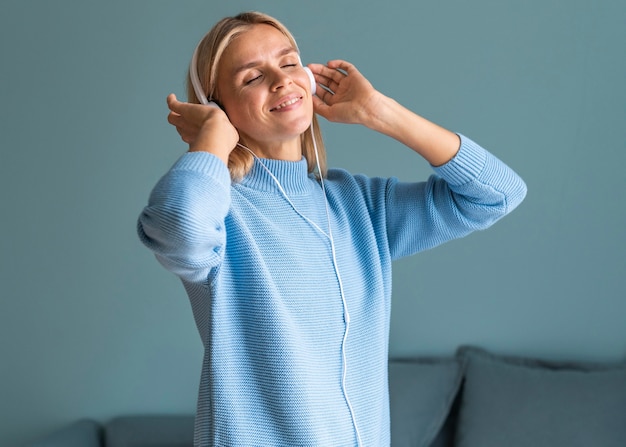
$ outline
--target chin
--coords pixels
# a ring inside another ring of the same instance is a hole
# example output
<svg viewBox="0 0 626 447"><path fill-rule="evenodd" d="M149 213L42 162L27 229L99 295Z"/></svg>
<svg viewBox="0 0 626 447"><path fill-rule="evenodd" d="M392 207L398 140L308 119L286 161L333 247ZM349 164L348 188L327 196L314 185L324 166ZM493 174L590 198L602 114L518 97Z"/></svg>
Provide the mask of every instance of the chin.
<svg viewBox="0 0 626 447"><path fill-rule="evenodd" d="M286 123L280 130L277 130L277 133L282 134L286 137L296 137L300 135L306 131L311 125L311 119L302 118L297 120L290 123Z"/></svg>

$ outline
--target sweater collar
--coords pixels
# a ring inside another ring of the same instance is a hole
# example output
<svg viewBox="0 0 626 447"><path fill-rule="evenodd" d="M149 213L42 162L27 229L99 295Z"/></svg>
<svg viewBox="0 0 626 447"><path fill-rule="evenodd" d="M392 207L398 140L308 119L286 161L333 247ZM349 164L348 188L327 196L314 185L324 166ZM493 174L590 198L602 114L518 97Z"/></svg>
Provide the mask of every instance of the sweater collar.
<svg viewBox="0 0 626 447"><path fill-rule="evenodd" d="M272 159L254 159L254 165L248 174L242 179L241 184L250 188L265 191L278 191L279 187L268 171L278 180L280 184L287 194L301 194L307 192L311 184L308 172L308 165L306 160L303 156L301 160L296 162Z"/></svg>

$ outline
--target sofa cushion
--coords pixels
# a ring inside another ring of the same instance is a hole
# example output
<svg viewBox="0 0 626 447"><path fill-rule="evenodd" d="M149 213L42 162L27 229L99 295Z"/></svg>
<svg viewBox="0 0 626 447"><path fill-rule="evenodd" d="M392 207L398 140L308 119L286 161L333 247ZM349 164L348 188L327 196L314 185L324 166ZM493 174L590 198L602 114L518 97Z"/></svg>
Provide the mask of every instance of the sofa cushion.
<svg viewBox="0 0 626 447"><path fill-rule="evenodd" d="M101 427L99 423L93 420L87 419L81 419L46 436L32 443L28 444L29 447L101 447Z"/></svg>
<svg viewBox="0 0 626 447"><path fill-rule="evenodd" d="M554 362L528 358L496 355L475 347L461 347L457 356L462 360L465 378L462 395L456 443L460 447L553 447L557 446L580 447L585 446L626 447L626 364L598 364L578 362Z"/></svg>
<svg viewBox="0 0 626 447"><path fill-rule="evenodd" d="M429 447L440 431L449 412L460 385L462 376L460 364L454 359L421 359L419 360L390 360L389 365L389 380L391 427L391 445L399 447Z"/></svg>
<svg viewBox="0 0 626 447"><path fill-rule="evenodd" d="M188 415L156 415L154 416L126 416L116 418L106 424L104 432L105 447L193 447L194 416Z"/></svg>

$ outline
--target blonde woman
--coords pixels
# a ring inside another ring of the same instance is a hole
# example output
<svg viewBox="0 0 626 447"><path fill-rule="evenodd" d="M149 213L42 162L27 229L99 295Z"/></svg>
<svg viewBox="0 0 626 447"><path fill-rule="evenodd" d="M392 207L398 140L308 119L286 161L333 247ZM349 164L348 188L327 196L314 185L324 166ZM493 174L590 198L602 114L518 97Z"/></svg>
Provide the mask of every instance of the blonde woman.
<svg viewBox="0 0 626 447"><path fill-rule="evenodd" d="M419 252L489 226L515 208L525 198L526 185L511 169L471 140L435 125L377 91L352 64L341 60L309 65L318 91L314 96L309 75L301 64L295 39L278 20L260 13L245 13L219 21L198 46L196 63L202 94L190 87L187 103L169 95L170 120L190 147L156 185L138 223L139 237L166 268L180 277L190 299L205 351L196 416L195 445L205 446L386 446L390 440L387 370L392 260ZM325 155L314 114L334 122L359 124L398 140L434 167L434 175L423 181L403 183L394 178L371 178L325 167ZM220 106L201 105L200 95Z"/></svg>

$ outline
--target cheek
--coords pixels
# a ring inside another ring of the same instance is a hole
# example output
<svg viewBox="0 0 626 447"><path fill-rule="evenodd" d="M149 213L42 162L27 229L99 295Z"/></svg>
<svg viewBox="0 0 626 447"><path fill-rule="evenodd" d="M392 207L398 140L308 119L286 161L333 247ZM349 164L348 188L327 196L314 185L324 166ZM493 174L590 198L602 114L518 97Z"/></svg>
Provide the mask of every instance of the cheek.
<svg viewBox="0 0 626 447"><path fill-rule="evenodd" d="M228 117L235 128L245 131L255 125L259 120L258 105L249 98L241 97L231 103L227 110Z"/></svg>
<svg viewBox="0 0 626 447"><path fill-rule="evenodd" d="M224 97L223 105L232 124L237 128L244 125L255 117L254 111L257 105L253 96L249 94L228 92Z"/></svg>
<svg viewBox="0 0 626 447"><path fill-rule="evenodd" d="M260 115L257 108L252 104L244 100L241 102L237 101L232 109L232 113L228 112L228 116L231 123L237 130L242 138L245 140L248 138L259 139L265 138L267 135L268 127ZM249 140L247 144L251 144Z"/></svg>

